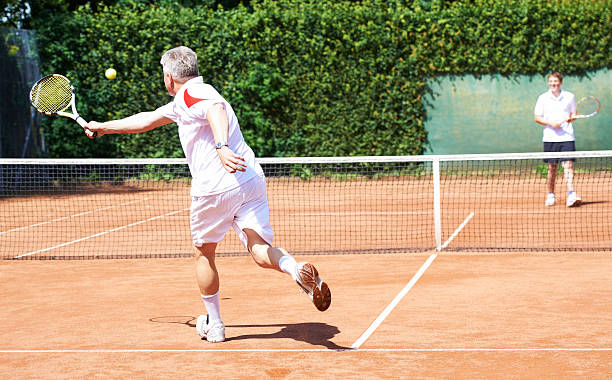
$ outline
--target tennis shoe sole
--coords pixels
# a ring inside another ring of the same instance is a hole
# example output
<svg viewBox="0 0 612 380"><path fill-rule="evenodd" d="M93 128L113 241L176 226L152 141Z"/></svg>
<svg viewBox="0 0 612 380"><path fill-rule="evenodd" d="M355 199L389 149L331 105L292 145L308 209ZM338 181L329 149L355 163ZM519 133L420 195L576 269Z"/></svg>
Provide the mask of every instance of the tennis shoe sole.
<svg viewBox="0 0 612 380"><path fill-rule="evenodd" d="M300 287L309 297L315 306L320 311L325 311L330 307L331 301L331 292L327 284L320 279L317 269L311 264L306 262L298 264L297 269L296 282Z"/></svg>

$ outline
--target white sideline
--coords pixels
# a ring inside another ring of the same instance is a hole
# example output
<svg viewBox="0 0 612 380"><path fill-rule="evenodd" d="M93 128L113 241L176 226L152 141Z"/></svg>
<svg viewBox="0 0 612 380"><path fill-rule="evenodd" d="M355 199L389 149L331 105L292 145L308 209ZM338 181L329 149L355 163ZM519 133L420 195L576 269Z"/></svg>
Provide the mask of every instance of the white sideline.
<svg viewBox="0 0 612 380"><path fill-rule="evenodd" d="M15 228L10 230L4 231L0 231L0 235L19 231L40 226L57 222L64 220L78 217L96 212L105 211L113 208L125 206L136 203L146 201L149 199L145 198L139 200L123 203L116 205L87 211L79 213L50 220L29 225Z"/></svg>
<svg viewBox="0 0 612 380"><path fill-rule="evenodd" d="M414 285L437 256L437 254L431 254L427 260L421 267L418 272L414 275L410 281L402 290L385 309L362 335L361 337L354 342L351 348L358 349L369 337L378 327L395 307Z"/></svg>
<svg viewBox="0 0 612 380"><path fill-rule="evenodd" d="M467 224L475 214L473 213L475 212L471 212L466 218L463 222L453 233L445 243L436 250L440 251L444 249L448 246L448 245L458 234Z"/></svg>
<svg viewBox="0 0 612 380"><path fill-rule="evenodd" d="M401 300L416 283L431 264L437 256L437 254L432 254L413 277L410 281L368 328L353 344L350 348L358 349L380 325ZM474 212L471 212L462 223L454 232L445 243L436 250L440 251L446 247L457 235L471 219L474 215Z"/></svg>
<svg viewBox="0 0 612 380"><path fill-rule="evenodd" d="M50 247L34 251L19 255L14 257L16 259L40 253L49 251L54 249L59 248L73 244L86 240L97 237L114 232L137 225L172 215L189 210L189 208L184 209L175 211L153 217L126 225L115 228L71 241Z"/></svg>

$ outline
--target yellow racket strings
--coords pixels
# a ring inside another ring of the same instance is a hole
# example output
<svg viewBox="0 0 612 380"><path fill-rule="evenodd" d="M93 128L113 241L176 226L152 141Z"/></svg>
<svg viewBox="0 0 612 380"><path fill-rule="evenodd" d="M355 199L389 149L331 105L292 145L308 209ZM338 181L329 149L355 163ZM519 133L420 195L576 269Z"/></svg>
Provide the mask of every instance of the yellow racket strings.
<svg viewBox="0 0 612 380"><path fill-rule="evenodd" d="M33 87L30 94L32 103L40 112L49 113L56 113L62 111L71 105L72 97L72 86L66 77L52 75L42 79L37 83Z"/></svg>

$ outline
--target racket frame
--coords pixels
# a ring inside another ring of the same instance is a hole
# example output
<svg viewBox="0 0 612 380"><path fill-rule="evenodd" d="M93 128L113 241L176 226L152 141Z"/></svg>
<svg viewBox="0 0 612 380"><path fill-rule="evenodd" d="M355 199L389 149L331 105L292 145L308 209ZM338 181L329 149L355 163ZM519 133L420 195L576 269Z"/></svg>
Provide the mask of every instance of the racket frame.
<svg viewBox="0 0 612 380"><path fill-rule="evenodd" d="M595 101L597 105L597 109L593 112L589 114L584 115L580 114L575 115L570 119L579 119L588 118L594 116L599 112L601 108L601 104L599 100L596 97L592 96L586 96L582 98L576 103L577 106L581 103L585 101L590 99Z"/></svg>
<svg viewBox="0 0 612 380"><path fill-rule="evenodd" d="M51 116L61 116L73 119L75 121L82 127L85 128L87 121L82 118L78 113L76 108L75 95L75 91L74 87L68 78L63 75L59 74L50 74L39 79L33 86L30 92L30 102L35 109L39 112L46 115ZM33 99L33 91L40 83L51 77L58 77L64 79L69 84L71 91L71 100L69 104L61 110L56 112L50 112L44 111L40 109L34 104ZM86 129L85 131L88 136L92 138L97 136L97 132L92 133L92 132ZM65 111L69 108L71 109L72 113Z"/></svg>

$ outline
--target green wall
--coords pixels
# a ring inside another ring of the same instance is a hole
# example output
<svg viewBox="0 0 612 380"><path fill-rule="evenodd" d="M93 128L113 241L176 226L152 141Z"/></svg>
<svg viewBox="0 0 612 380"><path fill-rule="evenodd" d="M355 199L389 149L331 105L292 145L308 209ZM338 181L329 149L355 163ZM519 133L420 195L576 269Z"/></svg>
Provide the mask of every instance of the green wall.
<svg viewBox="0 0 612 380"><path fill-rule="evenodd" d="M425 154L499 153L536 152L542 151L542 126L534 122L534 107L538 96L548 90L546 76L526 76L504 77L500 75L484 75L478 78L471 76L448 76L436 78L427 84L432 91L426 98L427 119L425 126L430 141ZM577 100L586 95L594 95L602 102L602 109L595 117L574 122L577 150L612 150L612 70L601 70L594 73L579 77L565 76L562 88L575 93Z"/></svg>

